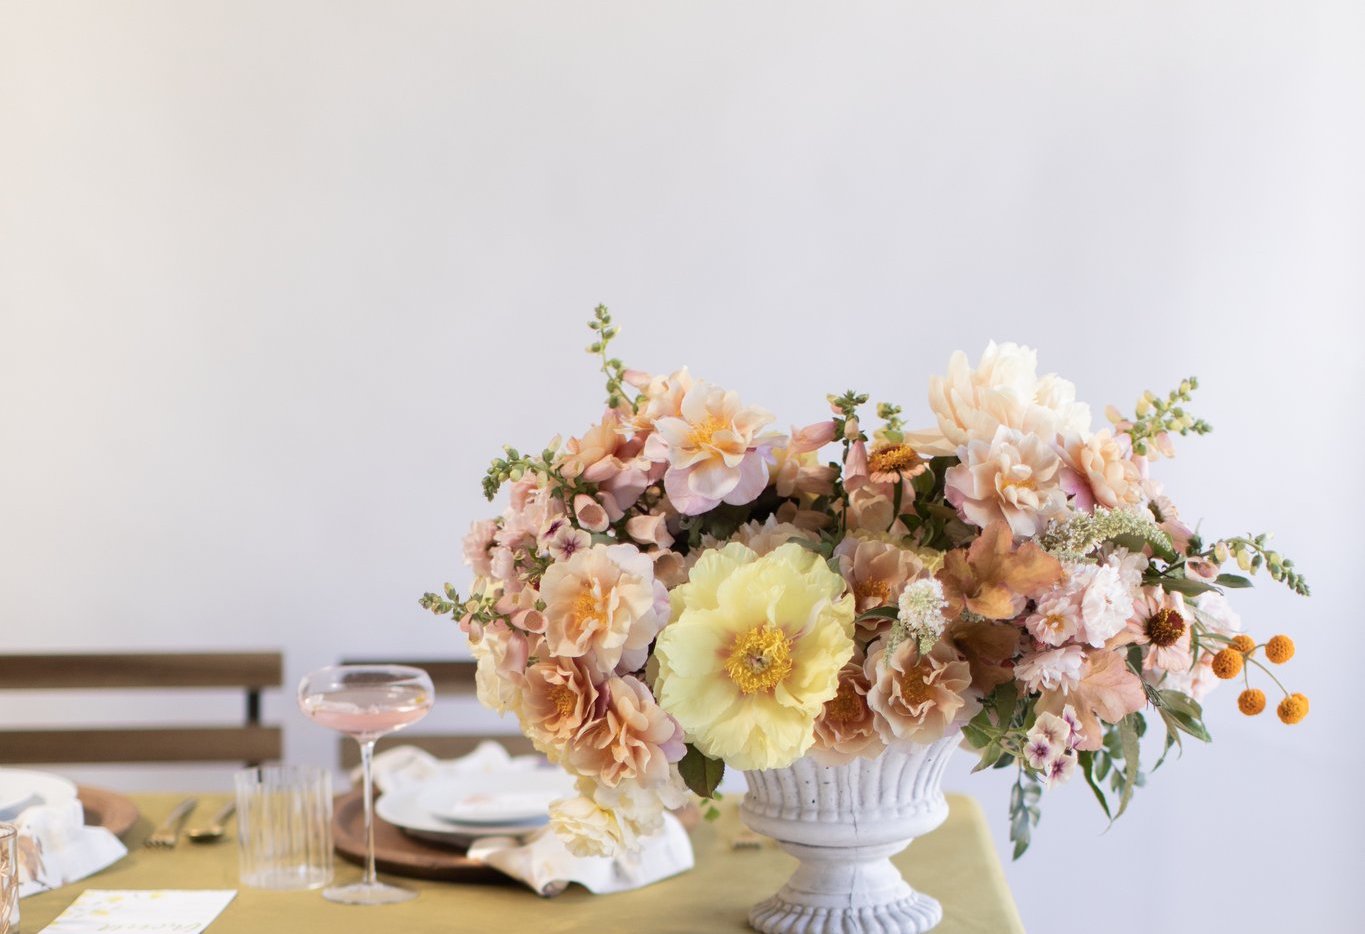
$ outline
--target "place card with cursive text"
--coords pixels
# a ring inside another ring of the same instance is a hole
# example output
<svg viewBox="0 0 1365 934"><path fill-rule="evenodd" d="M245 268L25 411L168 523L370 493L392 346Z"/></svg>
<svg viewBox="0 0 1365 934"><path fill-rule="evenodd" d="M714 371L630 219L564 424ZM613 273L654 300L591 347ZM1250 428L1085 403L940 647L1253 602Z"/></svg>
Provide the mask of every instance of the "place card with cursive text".
<svg viewBox="0 0 1365 934"><path fill-rule="evenodd" d="M236 894L235 890L86 890L40 934L175 934L199 934L226 908Z"/></svg>

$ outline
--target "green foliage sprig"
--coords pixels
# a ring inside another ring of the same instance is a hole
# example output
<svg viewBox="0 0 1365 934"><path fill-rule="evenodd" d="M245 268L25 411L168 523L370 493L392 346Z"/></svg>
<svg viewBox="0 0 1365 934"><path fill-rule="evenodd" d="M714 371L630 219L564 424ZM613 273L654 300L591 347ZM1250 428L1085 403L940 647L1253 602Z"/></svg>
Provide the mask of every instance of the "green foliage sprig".
<svg viewBox="0 0 1365 934"><path fill-rule="evenodd" d="M621 360L608 355L609 344L619 333L618 327L613 324L608 308L604 305L598 305L595 310L593 319L589 321L588 326L595 334L596 338L587 348L587 353L599 355L601 360L601 370L605 377L607 394L606 403L609 408L616 408L626 402L630 402L624 380L625 368Z"/></svg>
<svg viewBox="0 0 1365 934"><path fill-rule="evenodd" d="M1192 401L1192 392L1198 388L1198 379L1192 376L1180 382L1177 388L1170 391L1164 399L1148 390L1139 398L1136 407L1136 417L1130 420L1124 420L1111 413L1111 419L1117 422L1130 436L1134 452L1139 455L1147 455L1153 438L1173 431L1183 436L1193 433L1199 435L1208 434L1213 426L1201 419L1196 419L1186 413L1183 406Z"/></svg>
<svg viewBox="0 0 1365 934"><path fill-rule="evenodd" d="M449 616L457 622L467 619L479 629L503 618L495 609L496 599L492 594L473 594L463 599L455 587L447 581L444 585L444 595L428 592L423 594L418 603L421 607L438 616Z"/></svg>
<svg viewBox="0 0 1365 934"><path fill-rule="evenodd" d="M1231 559L1245 572L1254 574L1264 569L1273 580L1284 584L1297 594L1310 597L1311 592L1308 582L1295 568L1293 561L1267 547L1271 535L1267 533L1248 535L1222 539L1214 543L1204 554L1212 557L1220 564Z"/></svg>
<svg viewBox="0 0 1365 934"><path fill-rule="evenodd" d="M1041 815L1040 802L1042 791L1040 780L1023 766L1021 762L1010 796L1010 839L1014 844L1012 858L1017 860L1026 852L1031 842L1032 829L1038 825Z"/></svg>
<svg viewBox="0 0 1365 934"><path fill-rule="evenodd" d="M877 414L884 424L883 433L887 441L898 442L903 441L905 424L902 415L902 407L891 403L882 402L877 405Z"/></svg>
<svg viewBox="0 0 1365 934"><path fill-rule="evenodd" d="M855 442L868 440L866 434L862 432L858 417L858 409L868 402L869 395L849 390L838 396L831 394L826 397L835 413L834 423L836 437L841 439L843 456L841 462L831 465L839 469L838 478L835 483L834 499L842 501L843 507L840 511L840 520L838 531L840 538L847 525L849 506L849 492L844 485L841 465L847 461L851 447Z"/></svg>

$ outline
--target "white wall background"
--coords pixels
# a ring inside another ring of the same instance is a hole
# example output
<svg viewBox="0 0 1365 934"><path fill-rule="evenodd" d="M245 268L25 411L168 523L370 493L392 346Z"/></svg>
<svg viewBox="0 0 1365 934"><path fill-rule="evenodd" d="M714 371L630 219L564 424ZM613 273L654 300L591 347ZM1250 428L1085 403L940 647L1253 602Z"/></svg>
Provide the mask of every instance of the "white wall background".
<svg viewBox="0 0 1365 934"><path fill-rule="evenodd" d="M603 300L625 325L620 349L633 365L661 370L683 363L801 425L823 415L823 393L860 386L925 418L925 381L958 346L976 354L989 337L1030 342L1099 409L1199 373L1199 409L1218 429L1162 468L1172 491L1213 532L1272 528L1316 587L1308 603L1269 585L1235 598L1256 633L1292 630L1301 648L1287 676L1315 699L1312 717L1295 730L1235 713L1235 690L1214 695L1208 718L1218 742L1161 771L1110 833L1082 784L1049 795L1033 852L1008 872L1031 932L1203 930L1348 932L1364 928L1359 726L1359 543L1365 228L1365 15L1349 2L868 3L10 2L0 6L0 638L5 649L283 647L290 679L339 656L456 653L456 630L420 612L415 597L449 577L464 584L457 539L484 505L477 480L503 440L529 447L592 421L601 397L581 322ZM323 760L335 747L276 698L292 758ZM1006 788L997 776L967 778L965 765L950 780L985 803L1004 842ZM46 712L59 719L88 714L89 700ZM34 714L35 703L8 697L9 717Z"/></svg>

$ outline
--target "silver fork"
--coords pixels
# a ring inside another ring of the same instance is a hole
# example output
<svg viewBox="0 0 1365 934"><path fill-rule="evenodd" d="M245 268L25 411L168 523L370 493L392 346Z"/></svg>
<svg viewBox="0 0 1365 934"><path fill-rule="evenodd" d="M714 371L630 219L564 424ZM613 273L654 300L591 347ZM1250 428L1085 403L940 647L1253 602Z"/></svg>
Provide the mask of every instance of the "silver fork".
<svg viewBox="0 0 1365 934"><path fill-rule="evenodd" d="M144 843L145 847L169 849L176 846L181 828L198 803L197 798L188 798L175 807L155 831Z"/></svg>

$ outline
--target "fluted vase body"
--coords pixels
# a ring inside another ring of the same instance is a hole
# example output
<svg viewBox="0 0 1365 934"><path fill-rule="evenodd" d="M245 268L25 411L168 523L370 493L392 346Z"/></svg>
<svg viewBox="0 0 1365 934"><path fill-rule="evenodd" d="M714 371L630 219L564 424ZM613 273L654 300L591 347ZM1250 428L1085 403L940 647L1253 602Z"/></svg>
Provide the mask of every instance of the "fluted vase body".
<svg viewBox="0 0 1365 934"><path fill-rule="evenodd" d="M857 932L892 932L912 934L929 931L943 918L938 901L911 888L890 860L914 840L938 827L947 818L947 805L940 788L942 773L959 737L955 734L931 744L885 750L877 759L857 759L843 766L822 766L805 757L786 768L744 772L749 787L740 808L742 820L754 831L771 837L801 863L789 881L773 896L755 906L748 916L752 928L770 934L853 934Z"/></svg>

